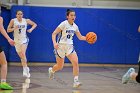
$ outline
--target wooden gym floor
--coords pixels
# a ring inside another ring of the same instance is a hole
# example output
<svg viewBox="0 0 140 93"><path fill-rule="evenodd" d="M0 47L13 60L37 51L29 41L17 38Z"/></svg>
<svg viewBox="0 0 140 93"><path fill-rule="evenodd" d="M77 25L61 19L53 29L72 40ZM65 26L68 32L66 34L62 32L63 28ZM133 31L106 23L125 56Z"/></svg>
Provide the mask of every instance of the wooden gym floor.
<svg viewBox="0 0 140 93"><path fill-rule="evenodd" d="M22 67L18 66L9 66L8 75L8 81L14 88L14 90L0 90L0 93L140 93L140 84L136 83L135 81L131 81L127 84L125 84L125 85L121 83L121 78L123 74L127 71L128 67L107 67L103 66L99 67L94 66L90 67L85 67L81 66L80 69L80 76L79 78L83 85L80 88L76 89L72 88L73 80L72 71L72 67L64 67L63 70L60 71L55 74L55 79L53 80L49 80L48 75L48 68L50 67L44 66L30 66L30 72L31 74L30 83L26 81L29 81L29 79L23 78L22 75ZM137 72L137 65L136 67L135 66Z"/></svg>

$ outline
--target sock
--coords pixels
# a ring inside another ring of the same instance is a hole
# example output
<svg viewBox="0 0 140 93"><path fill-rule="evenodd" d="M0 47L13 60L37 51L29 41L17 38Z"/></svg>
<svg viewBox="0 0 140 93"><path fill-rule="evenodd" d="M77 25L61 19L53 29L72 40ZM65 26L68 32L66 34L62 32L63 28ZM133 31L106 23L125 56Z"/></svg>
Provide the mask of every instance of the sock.
<svg viewBox="0 0 140 93"><path fill-rule="evenodd" d="M74 78L74 82L77 82L78 80L78 76L75 76Z"/></svg>
<svg viewBox="0 0 140 93"><path fill-rule="evenodd" d="M6 79L1 79L1 83L4 82L6 82Z"/></svg>

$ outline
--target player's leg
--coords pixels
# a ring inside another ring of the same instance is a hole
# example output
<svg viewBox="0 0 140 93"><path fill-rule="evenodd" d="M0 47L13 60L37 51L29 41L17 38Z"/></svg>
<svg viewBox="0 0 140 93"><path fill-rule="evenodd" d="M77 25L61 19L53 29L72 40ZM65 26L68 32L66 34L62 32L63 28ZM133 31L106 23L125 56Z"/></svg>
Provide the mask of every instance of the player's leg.
<svg viewBox="0 0 140 93"><path fill-rule="evenodd" d="M78 57L76 53L77 52L74 52L70 54L66 57L71 61L71 62L73 66L73 70L74 80L73 87L78 87L82 85L79 81L78 77L79 75L79 70Z"/></svg>
<svg viewBox="0 0 140 93"><path fill-rule="evenodd" d="M6 82L7 70L7 63L4 52L2 52L0 53L0 57L1 69L1 80L2 82Z"/></svg>
<svg viewBox="0 0 140 93"><path fill-rule="evenodd" d="M21 60L21 61L23 68L23 76L29 78L30 76L29 70L30 72L30 70L28 66L27 65L26 51L27 49L28 44L17 44L16 46L16 50Z"/></svg>
<svg viewBox="0 0 140 93"><path fill-rule="evenodd" d="M0 57L1 71L1 78L0 89L13 89L13 87L11 87L7 82L6 84L7 71L7 63L5 55L1 48L0 49Z"/></svg>
<svg viewBox="0 0 140 93"><path fill-rule="evenodd" d="M61 57L56 56L56 64L52 67L50 67L48 71L49 73L49 78L52 79L54 78L54 73L57 71L62 69L64 65L64 58L59 58Z"/></svg>
<svg viewBox="0 0 140 93"><path fill-rule="evenodd" d="M30 71L29 73L30 70L27 64L26 52L28 44L22 44L21 49L22 49L21 52L22 58L21 56L22 59L21 60L23 68L23 76L28 77L29 79L30 75Z"/></svg>
<svg viewBox="0 0 140 93"><path fill-rule="evenodd" d="M56 58L56 63L52 68L51 66L48 70L49 74L49 78L52 79L54 78L54 73L57 71L62 69L64 65L65 53L64 49L65 50L64 48L66 47L63 45L59 45L59 49L55 50L57 49L54 49L54 53Z"/></svg>

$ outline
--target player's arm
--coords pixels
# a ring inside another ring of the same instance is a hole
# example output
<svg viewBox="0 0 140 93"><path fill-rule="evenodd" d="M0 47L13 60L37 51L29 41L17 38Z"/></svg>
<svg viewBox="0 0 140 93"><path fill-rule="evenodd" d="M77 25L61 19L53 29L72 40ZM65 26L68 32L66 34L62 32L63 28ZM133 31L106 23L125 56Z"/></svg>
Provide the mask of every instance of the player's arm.
<svg viewBox="0 0 140 93"><path fill-rule="evenodd" d="M25 20L28 22L26 23L32 26L29 30L26 31L30 33L37 27L37 24L29 19Z"/></svg>
<svg viewBox="0 0 140 93"><path fill-rule="evenodd" d="M3 26L3 19L4 18L0 17L0 31L2 34L8 41L11 45L14 45L14 41L9 37L5 30Z"/></svg>
<svg viewBox="0 0 140 93"><path fill-rule="evenodd" d="M58 26L52 34L52 39L54 47L56 50L58 47L58 45L56 41L56 35L62 31Z"/></svg>
<svg viewBox="0 0 140 93"><path fill-rule="evenodd" d="M12 32L19 27L15 26L17 27L13 27L14 23L14 20L12 19L9 24L7 30L8 34L10 32Z"/></svg>
<svg viewBox="0 0 140 93"><path fill-rule="evenodd" d="M139 25L138 32L140 32L140 27Z"/></svg>
<svg viewBox="0 0 140 93"><path fill-rule="evenodd" d="M81 35L80 31L76 31L76 33L75 33L79 40L86 40L86 37Z"/></svg>
<svg viewBox="0 0 140 93"><path fill-rule="evenodd" d="M0 17L0 30L3 36L8 40L10 39L10 38L6 32L3 26L3 18Z"/></svg>

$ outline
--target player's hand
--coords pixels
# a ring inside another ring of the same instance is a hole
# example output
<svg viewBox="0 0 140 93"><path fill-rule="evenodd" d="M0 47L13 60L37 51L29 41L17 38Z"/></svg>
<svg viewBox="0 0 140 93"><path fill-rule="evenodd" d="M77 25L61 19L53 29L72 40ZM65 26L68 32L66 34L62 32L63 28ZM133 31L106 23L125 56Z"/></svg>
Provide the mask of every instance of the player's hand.
<svg viewBox="0 0 140 93"><path fill-rule="evenodd" d="M55 49L58 49L59 48L57 43L55 43L54 46Z"/></svg>
<svg viewBox="0 0 140 93"><path fill-rule="evenodd" d="M13 39L12 41L11 37L10 39L8 39L9 44L12 46L14 46L15 43Z"/></svg>
<svg viewBox="0 0 140 93"><path fill-rule="evenodd" d="M27 32L30 33L33 31L30 29L28 29Z"/></svg>

